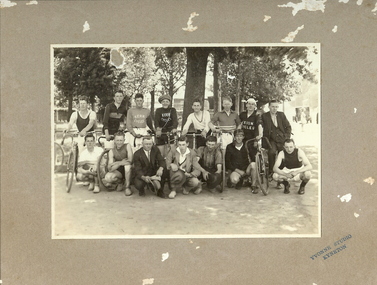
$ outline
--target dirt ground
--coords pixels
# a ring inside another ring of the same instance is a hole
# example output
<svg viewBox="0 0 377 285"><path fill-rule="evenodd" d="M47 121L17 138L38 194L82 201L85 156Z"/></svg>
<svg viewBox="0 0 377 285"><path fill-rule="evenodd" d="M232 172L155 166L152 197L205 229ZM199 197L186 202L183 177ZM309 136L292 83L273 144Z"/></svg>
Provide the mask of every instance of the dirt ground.
<svg viewBox="0 0 377 285"><path fill-rule="evenodd" d="M298 186L292 185L290 194L283 194L283 189L277 189L275 181L271 183L269 196L265 196L261 193L253 194L245 187L240 190L232 189L227 189L222 193L211 193L203 186L203 192L198 195L178 193L175 199L161 199L150 192L144 197L140 197L137 190L132 187L134 194L127 198L123 192L101 192L95 195L80 183L74 182L70 193L65 192L65 173L54 173L53 199L52 204L53 222L53 235L58 238L123 237L171 235L206 235L210 236L221 235L315 235L320 234L319 223L319 208L318 153L318 147L313 146L300 146L306 153L313 166L312 178L306 187L305 195L297 195Z"/></svg>

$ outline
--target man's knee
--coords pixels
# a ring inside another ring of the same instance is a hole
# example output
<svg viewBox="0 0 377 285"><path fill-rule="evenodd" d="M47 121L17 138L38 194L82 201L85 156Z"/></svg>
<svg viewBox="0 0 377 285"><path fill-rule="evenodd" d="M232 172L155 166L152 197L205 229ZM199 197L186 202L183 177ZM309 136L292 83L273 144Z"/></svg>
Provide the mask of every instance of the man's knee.
<svg viewBox="0 0 377 285"><path fill-rule="evenodd" d="M108 172L108 174L107 172L104 179L108 182L112 183L113 182L117 182L118 180L118 178L116 174L112 172Z"/></svg>
<svg viewBox="0 0 377 285"><path fill-rule="evenodd" d="M139 178L135 178L134 183L134 185L137 190L141 190L144 189L146 183L142 180Z"/></svg>
<svg viewBox="0 0 377 285"><path fill-rule="evenodd" d="M187 184L189 187L194 187L198 186L200 182L199 181L195 176L194 178L192 178L188 179Z"/></svg>
<svg viewBox="0 0 377 285"><path fill-rule="evenodd" d="M301 180L307 180L311 179L311 174L312 176L311 171L304 171L306 172L302 173L301 178Z"/></svg>
<svg viewBox="0 0 377 285"><path fill-rule="evenodd" d="M273 180L278 181L282 181L286 179L282 178L284 177L276 173L272 173L274 174L272 176Z"/></svg>
<svg viewBox="0 0 377 285"><path fill-rule="evenodd" d="M129 174L131 171L131 165L124 165L124 167L125 173Z"/></svg>
<svg viewBox="0 0 377 285"><path fill-rule="evenodd" d="M240 181L240 177L242 177L236 172L232 172L230 175L230 180L232 184L236 184Z"/></svg>

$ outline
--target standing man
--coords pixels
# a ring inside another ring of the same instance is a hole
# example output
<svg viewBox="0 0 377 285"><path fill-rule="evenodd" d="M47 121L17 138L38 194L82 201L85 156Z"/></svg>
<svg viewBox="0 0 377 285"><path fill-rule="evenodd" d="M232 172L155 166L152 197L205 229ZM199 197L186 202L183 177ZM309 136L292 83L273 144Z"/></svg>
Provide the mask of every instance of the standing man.
<svg viewBox="0 0 377 285"><path fill-rule="evenodd" d="M93 111L88 109L88 105L89 99L85 96L79 96L79 106L78 110L72 113L67 128L64 132L69 132L75 123L79 133L78 141L79 153L84 150L84 138L87 133L94 130L96 121L96 113Z"/></svg>
<svg viewBox="0 0 377 285"><path fill-rule="evenodd" d="M110 150L108 155L109 159L108 162L108 166L109 172L105 176L104 180L108 183L118 183L117 191L122 191L125 187L125 195L128 196L132 195L130 188L131 164L132 164L133 154L132 150L129 144L125 144L125 136L123 132L117 132L114 137L114 148ZM124 178L124 184L121 182Z"/></svg>
<svg viewBox="0 0 377 285"><path fill-rule="evenodd" d="M256 176L257 178L255 163L255 158L257 151L257 146L258 142L263 136L263 132L262 121L261 117L257 112L257 106L256 102L253 98L249 98L246 102L246 110L240 114L240 119L242 123L241 129L245 132L245 136L244 143L251 139L255 139L254 143L249 143L247 146L249 151L249 155L251 164L247 169L246 173L252 177L251 185L251 192L257 195L258 191L255 185L256 185Z"/></svg>
<svg viewBox="0 0 377 285"><path fill-rule="evenodd" d="M282 112L278 112L279 103L275 100L271 100L269 104L270 111L262 114L263 136L267 138L270 142L271 146L270 148L266 143L264 146L267 150L268 147L268 154L269 170L271 174L273 172L273 168L275 161L276 152L283 150L284 141L290 138L291 134L291 126L284 113Z"/></svg>
<svg viewBox="0 0 377 285"><path fill-rule="evenodd" d="M166 158L166 164L167 168L170 172L170 177L171 185L172 189L169 195L169 198L174 199L176 195L176 191L182 188L183 194L187 195L190 192L184 186L192 187L194 194L199 194L202 189L201 184L197 177L200 175L200 166L197 160L196 152L188 148L188 144L185 137L180 137L178 140L178 146L175 151L170 151Z"/></svg>
<svg viewBox="0 0 377 285"><path fill-rule="evenodd" d="M209 112L206 110L201 110L202 106L201 100L195 99L192 105L192 109L195 111L189 115L185 124L183 127L182 132L182 136L185 136L187 133L191 124L192 124L194 128L197 135L196 138L196 147L198 148L206 145L206 139L205 139L209 130L210 116Z"/></svg>
<svg viewBox="0 0 377 285"><path fill-rule="evenodd" d="M165 195L163 191L165 179L167 175L165 160L162 156L158 147L153 145L153 141L151 137L143 137L142 147L134 153L133 161L134 161L135 178L134 183L135 187L139 192L139 196L145 197L145 186L151 187L155 190L158 197L165 198Z"/></svg>
<svg viewBox="0 0 377 285"><path fill-rule="evenodd" d="M126 121L127 111L127 107L124 101L124 95L122 90L117 90L114 95L114 102L107 104L105 108L103 122L103 131L106 137L106 141L110 141L112 135L116 134L119 130L123 130Z"/></svg>
<svg viewBox="0 0 377 285"><path fill-rule="evenodd" d="M156 139L156 144L161 152L165 157L167 153L164 152L165 144L169 143L170 138L167 137L166 133L168 132L173 134L177 132L178 122L177 113L176 109L171 107L171 97L168 95L161 95L158 100L163 107L156 109L155 114ZM173 147L175 143L171 142L171 147Z"/></svg>
<svg viewBox="0 0 377 285"><path fill-rule="evenodd" d="M131 146L134 152L140 148L142 144L141 137L148 135L147 126L148 126L150 130L154 130L153 123L150 113L149 109L143 107L144 97L142 93L137 93L135 96L136 107L128 110L127 117L127 128L129 132L127 135L126 140Z"/></svg>
<svg viewBox="0 0 377 285"><path fill-rule="evenodd" d="M235 111L231 110L232 105L232 99L228 97L223 97L222 101L223 109L222 111L216 113L213 117L209 124L209 126L213 133L216 133L219 128L223 127L222 129L230 131L234 131L236 129L241 127L241 121L238 115ZM233 135L230 133L222 133L222 149L225 149L228 144L232 143L233 139Z"/></svg>
<svg viewBox="0 0 377 285"><path fill-rule="evenodd" d="M89 192L93 190L93 193L99 193L100 191L98 184L97 171L96 172L97 167L97 163L99 158L102 153L102 148L95 146L95 139L94 134L90 133L85 136L85 140L86 148L79 154L77 174L77 179L81 181L89 181L90 183L88 188Z"/></svg>
<svg viewBox="0 0 377 285"><path fill-rule="evenodd" d="M303 150L296 148L294 141L291 139L287 139L284 143L284 149L278 153L277 159L274 165L273 172L274 170L273 179L284 184L284 194L289 194L290 185L289 181L302 181L299 188L298 193L301 195L305 193L305 187L311 177L312 166L308 159Z"/></svg>
<svg viewBox="0 0 377 285"><path fill-rule="evenodd" d="M245 144L243 143L244 139L244 130L236 130L234 133L235 138L234 142L228 145L226 149L225 160L225 164L226 170L230 173L228 181L228 187L231 188L235 187L237 190L241 189L243 183L243 179L246 174L247 169L249 164L248 155Z"/></svg>
<svg viewBox="0 0 377 285"><path fill-rule="evenodd" d="M217 141L216 137L212 136L208 136L206 140L206 146L204 147L202 146L198 148L197 155L199 159L200 170L201 172L200 178L207 182L207 187L210 192L213 193L217 190L220 191L221 189L220 183L221 183L222 159L222 154L220 150L216 147Z"/></svg>

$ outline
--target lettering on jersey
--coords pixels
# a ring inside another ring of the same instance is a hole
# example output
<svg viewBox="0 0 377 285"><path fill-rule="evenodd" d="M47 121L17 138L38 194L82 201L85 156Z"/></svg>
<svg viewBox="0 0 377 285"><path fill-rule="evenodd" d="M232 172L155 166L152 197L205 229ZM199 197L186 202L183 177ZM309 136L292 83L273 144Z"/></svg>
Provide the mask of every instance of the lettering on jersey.
<svg viewBox="0 0 377 285"><path fill-rule="evenodd" d="M169 122L170 120L171 122L170 112L166 113L162 113L161 116L161 121L165 123Z"/></svg>
<svg viewBox="0 0 377 285"><path fill-rule="evenodd" d="M243 121L243 129L248 130L254 130L254 122L247 121Z"/></svg>

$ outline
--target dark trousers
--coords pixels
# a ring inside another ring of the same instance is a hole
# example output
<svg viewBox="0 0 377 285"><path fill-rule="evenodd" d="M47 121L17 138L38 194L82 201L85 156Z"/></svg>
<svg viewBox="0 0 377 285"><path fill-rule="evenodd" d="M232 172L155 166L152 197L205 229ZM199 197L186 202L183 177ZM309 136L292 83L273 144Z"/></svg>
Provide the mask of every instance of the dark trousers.
<svg viewBox="0 0 377 285"><path fill-rule="evenodd" d="M134 185L136 189L140 192L144 192L144 187L148 184L143 180L142 180L140 176L138 176L134 178ZM164 190L165 180L166 180L168 176L168 172L165 168L161 177L161 181L159 181L161 185L160 191L164 193L163 188ZM149 176L151 175L146 175ZM153 176L152 174L151 176Z"/></svg>
<svg viewBox="0 0 377 285"><path fill-rule="evenodd" d="M275 162L276 156L276 152L279 151L283 150L283 143L279 143L272 140L270 140L271 148L268 149L268 155L269 169L269 173L273 173L273 169Z"/></svg>

